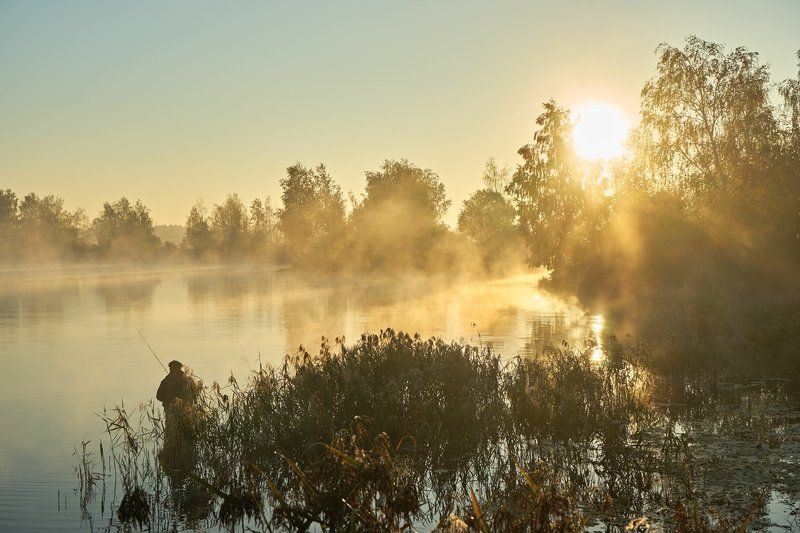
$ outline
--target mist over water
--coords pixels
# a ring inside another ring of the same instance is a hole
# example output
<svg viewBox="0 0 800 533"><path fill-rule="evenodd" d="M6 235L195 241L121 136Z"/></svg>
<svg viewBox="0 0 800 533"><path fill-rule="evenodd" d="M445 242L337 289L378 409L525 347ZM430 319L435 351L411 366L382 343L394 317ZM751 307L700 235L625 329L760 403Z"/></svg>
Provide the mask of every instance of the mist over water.
<svg viewBox="0 0 800 533"><path fill-rule="evenodd" d="M444 223L452 202L439 172L405 159L386 159L377 169L364 171L364 193L345 192L324 163L295 162L280 179L280 204L259 196L247 203L235 191L211 206L198 199L181 226L158 227L142 200L109 200L93 218L80 208L70 212L60 196L0 188L0 391L0 529L58 529L137 526L158 529L233 527L246 519L269 528L399 530L458 524L480 531L577 531L588 525L639 531L650 527L692 531L800 527L800 408L797 384L800 316L800 79L774 80L756 52L689 36L682 47L659 45L654 73L641 90L640 122L630 131L622 119L599 118L593 127L556 100L547 100L513 170L488 159L480 187L461 205L456 228ZM616 129L619 149L605 145Z"/></svg>
<svg viewBox="0 0 800 533"><path fill-rule="evenodd" d="M574 304L536 289L539 273L492 281L456 283L444 277L414 277L403 280L338 278L334 276L305 277L289 271L219 268L138 271L114 267L0 273L0 354L6 365L0 380L0 427L5 428L0 443L0 525L4 529L67 530L90 526L80 522L71 449L83 440L95 440L101 427L95 412L122 402L129 408L152 399L164 372L137 334L140 329L164 363L178 358L206 382L225 382L231 373L241 378L260 362L278 365L285 354L296 352L301 344L312 354L318 349L322 335L355 341L362 332L376 332L390 325L394 329L487 345L507 356L533 353L545 345L567 341L575 345L597 333L597 320L591 320Z"/></svg>

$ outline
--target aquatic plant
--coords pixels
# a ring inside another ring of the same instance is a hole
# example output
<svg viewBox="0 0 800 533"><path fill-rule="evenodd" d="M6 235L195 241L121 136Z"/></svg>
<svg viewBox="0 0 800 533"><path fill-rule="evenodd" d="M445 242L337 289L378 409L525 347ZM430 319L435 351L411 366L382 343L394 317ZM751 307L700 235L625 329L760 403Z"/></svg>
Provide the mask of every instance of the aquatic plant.
<svg viewBox="0 0 800 533"><path fill-rule="evenodd" d="M103 414L117 478L125 488L125 513L116 513L128 523L148 523L153 530L166 530L179 523L189 527L258 528L400 531L430 527L500 531L575 531L592 522L621 530L643 515L660 524L723 524L713 516L718 512L728 525L758 518L759 511L749 513L714 504L717 492L712 479L698 489L692 479L718 465L686 433L691 416L715 413L723 426L713 430L724 439L727 420L741 427L757 423L758 416L724 415L757 400L727 401L717 390L715 404L696 389L708 386L704 379L684 381L683 406L663 399L677 397L675 381L665 384L642 365L644 347L605 338L601 359L594 344L583 350L548 348L537 359L504 359L488 349L385 330L377 335L365 335L352 345L324 340L317 356L302 350L285 358L282 367L259 366L242 386L232 375L226 384L203 387L195 402L176 404L165 422L152 404L140 406L138 417L121 407ZM738 508L750 509L753 498L745 493ZM772 430L761 423L760 433L768 440ZM89 466L80 470L84 480L94 475ZM763 395L763 389L747 389L743 392ZM143 500L150 504L145 518Z"/></svg>

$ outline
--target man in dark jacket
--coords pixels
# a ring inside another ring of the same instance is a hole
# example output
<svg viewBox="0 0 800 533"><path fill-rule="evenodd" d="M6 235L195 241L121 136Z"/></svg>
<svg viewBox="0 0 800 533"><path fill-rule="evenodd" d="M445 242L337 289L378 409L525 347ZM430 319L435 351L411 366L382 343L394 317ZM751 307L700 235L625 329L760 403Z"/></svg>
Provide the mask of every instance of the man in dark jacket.
<svg viewBox="0 0 800 533"><path fill-rule="evenodd" d="M174 360L169 363L170 372L161 382L156 395L157 400L161 401L166 411L177 398L185 402L191 402L195 397L197 390L197 386L193 379L184 373L182 367L184 366L179 361Z"/></svg>
<svg viewBox="0 0 800 533"><path fill-rule="evenodd" d="M183 366L181 362L174 360L169 363L170 372L161 382L156 395L157 400L162 402L164 409L164 443L159 455L166 472L173 474L177 471L191 471L195 460L195 427L197 400L201 387L192 377L183 371Z"/></svg>

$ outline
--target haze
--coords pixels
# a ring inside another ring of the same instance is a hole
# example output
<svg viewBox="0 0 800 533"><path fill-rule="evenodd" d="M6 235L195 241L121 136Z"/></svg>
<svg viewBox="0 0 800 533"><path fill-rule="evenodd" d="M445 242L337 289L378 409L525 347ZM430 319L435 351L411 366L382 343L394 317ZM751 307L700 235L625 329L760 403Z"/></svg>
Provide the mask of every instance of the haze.
<svg viewBox="0 0 800 533"><path fill-rule="evenodd" d="M396 5L360 2L238 3L234 6L213 3L3 2L0 7L0 184L21 194L31 191L62 196L70 210L82 206L92 217L105 201L123 196L141 198L158 224L181 223L197 198L219 203L231 191L248 198L280 195L278 181L292 163L324 164L346 193L364 190L364 171L376 168L387 158L406 158L439 173L453 203L445 218L452 226L462 202L479 185L484 161L493 155L501 165L516 163L515 150L529 139L542 103L553 95L569 109L596 100L619 107L631 123L636 122L641 84L651 76L655 47L661 42L679 43L690 33L759 51L777 81L793 76L800 5L797 1L739 2L680 2L575 2L567 6L543 2L407 2Z"/></svg>

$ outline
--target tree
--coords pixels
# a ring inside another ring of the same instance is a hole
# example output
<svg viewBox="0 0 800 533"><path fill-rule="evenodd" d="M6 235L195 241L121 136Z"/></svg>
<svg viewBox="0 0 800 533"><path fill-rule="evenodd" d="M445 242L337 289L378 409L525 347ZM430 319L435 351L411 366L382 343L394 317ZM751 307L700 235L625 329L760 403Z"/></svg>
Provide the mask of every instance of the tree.
<svg viewBox="0 0 800 533"><path fill-rule="evenodd" d="M371 268L381 268L425 267L434 251L436 242L446 230L440 221L451 204L446 197L445 188L437 174L429 169L423 169L405 160L386 160L380 170L366 173L367 184L363 199L354 209L351 217L357 242L365 264Z"/></svg>
<svg viewBox="0 0 800 533"><path fill-rule="evenodd" d="M405 160L386 160L380 170L366 173L367 184L363 201L358 208L360 214L367 214L385 219L393 224L403 224L408 223L413 226L425 226L438 225L452 202L446 198L445 187L436 173L429 169L423 169Z"/></svg>
<svg viewBox="0 0 800 533"><path fill-rule="evenodd" d="M642 89L641 123L634 133L628 156L608 167L613 177L613 210L608 217L603 195L589 193L586 178L568 156L558 158L557 144L537 136L534 149L522 154L526 161L511 182L519 201L521 226L557 236L562 225L568 228L564 238L554 244L534 235L529 241L556 252L545 257L554 268L550 286L577 296L588 308L598 308L616 324L627 324L660 353L668 355L663 362L673 368L701 364L717 370L734 366L738 372L747 356L763 362L765 354L795 365L796 341L788 332L798 330L798 215L800 211L800 171L794 134L796 85L790 81L780 85L788 120L782 123L769 100L769 73L755 54L739 47L729 52L723 47L691 36L682 49L660 45L656 75ZM567 189L577 191L582 182L583 199L566 202L571 193L555 188L558 201L539 202L552 197L543 185L570 183ZM544 133L552 122L565 138L566 122L539 117ZM581 209L564 217L562 209L547 209L563 204ZM547 231L554 221L566 220L552 232Z"/></svg>
<svg viewBox="0 0 800 533"><path fill-rule="evenodd" d="M718 199L751 194L755 185L764 180L776 147L778 131L769 98L769 72L767 66L758 63L758 54L739 47L728 53L723 46L690 35L683 50L662 43L658 50L659 56L656 76L646 83L642 91L641 125L638 133L641 139L639 159L645 164L643 171L665 189L676 191L695 212L700 212L710 203Z"/></svg>
<svg viewBox="0 0 800 533"><path fill-rule="evenodd" d="M458 231L469 238L479 248L486 269L496 264L503 264L510 260L519 260L520 237L515 224L516 211L510 200L504 195L509 179L508 168L498 169L494 159L490 158L486 164L482 179L486 188L478 190L465 201L458 217Z"/></svg>
<svg viewBox="0 0 800 533"><path fill-rule="evenodd" d="M544 104L544 112L535 120L540 129L534 134L534 142L524 146L518 150L524 162L518 166L507 189L516 203L519 228L529 249L530 261L534 266L554 267L568 237L585 205L585 196L583 188L583 176L579 170L571 139L572 125L570 113L551 100Z"/></svg>
<svg viewBox="0 0 800 533"><path fill-rule="evenodd" d="M0 189L0 255L5 263L19 255L18 230L18 206L19 202L15 193L9 189L4 190Z"/></svg>
<svg viewBox="0 0 800 533"><path fill-rule="evenodd" d="M123 197L115 203L104 203L101 213L92 223L92 231L101 254L118 258L130 260L152 259L158 251L161 245L160 239L155 235L153 223L149 210L138 198L133 205L126 197Z"/></svg>
<svg viewBox="0 0 800 533"><path fill-rule="evenodd" d="M298 163L287 168L287 176L281 180L283 208L278 211L278 226L286 241L290 253L295 260L336 260L343 242L346 224L344 199L340 188L331 178L324 165L320 164L315 168L308 168Z"/></svg>
<svg viewBox="0 0 800 533"><path fill-rule="evenodd" d="M779 92L783 100L786 115L789 121L787 142L785 151L786 171L786 178L790 192L785 198L793 198L795 202L784 202L790 204L787 214L791 221L789 225L789 237L793 240L792 247L795 255L800 258L800 50L797 54L798 62L798 79L787 79L779 85Z"/></svg>
<svg viewBox="0 0 800 533"><path fill-rule="evenodd" d="M66 210L63 205L63 199L52 195L41 197L31 192L19 203L17 223L19 255L26 256L30 259L64 259L74 257L79 251L79 232L81 227L85 222L85 214L79 209L71 213ZM8 203L12 205L16 202L12 199Z"/></svg>
<svg viewBox="0 0 800 533"><path fill-rule="evenodd" d="M16 194L10 189L4 190L0 189L0 232L6 233L4 232L12 231L17 226L19 213L18 212L19 202Z"/></svg>
<svg viewBox="0 0 800 533"><path fill-rule="evenodd" d="M798 63L798 79L788 79L781 83L779 87L779 92L784 101L784 104L788 113L788 117L791 131L794 137L795 142L800 141L800 49L797 53Z"/></svg>
<svg viewBox="0 0 800 533"><path fill-rule="evenodd" d="M207 210L202 200L198 200L191 208L185 223L185 233L181 244L182 248L195 258L200 258L207 257L211 251L213 245L208 217Z"/></svg>
<svg viewBox="0 0 800 533"><path fill-rule="evenodd" d="M458 230L464 234L481 247L495 247L514 239L517 235L515 224L515 208L501 193L486 189L482 189L477 191L464 202L463 207L458 217Z"/></svg>
<svg viewBox="0 0 800 533"><path fill-rule="evenodd" d="M276 216L272 207L270 198L268 196L264 203L259 199L253 200L250 207L251 245L251 250L255 257L263 257L271 250L273 250L276 243Z"/></svg>
<svg viewBox="0 0 800 533"><path fill-rule="evenodd" d="M486 162L482 179L484 183L485 188L491 191L499 193L504 193L510 179L508 166L504 166L502 169L498 168L494 158L489 158Z"/></svg>
<svg viewBox="0 0 800 533"><path fill-rule="evenodd" d="M247 251L249 232L249 220L246 207L237 194L230 194L222 204L215 205L212 211L210 219L210 229L214 245L221 258L228 260L241 257Z"/></svg>

